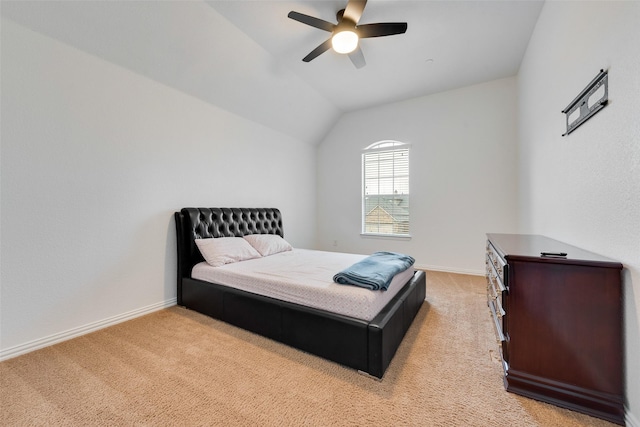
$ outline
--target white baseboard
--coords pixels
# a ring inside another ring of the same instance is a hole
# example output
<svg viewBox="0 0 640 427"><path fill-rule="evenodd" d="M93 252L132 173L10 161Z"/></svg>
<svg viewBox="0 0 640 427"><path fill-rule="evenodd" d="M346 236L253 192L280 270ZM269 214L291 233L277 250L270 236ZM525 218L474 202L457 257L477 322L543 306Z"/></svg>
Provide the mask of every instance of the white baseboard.
<svg viewBox="0 0 640 427"><path fill-rule="evenodd" d="M458 274L472 275L479 276L485 276L485 270L458 269L429 265L414 265L414 268L421 270L429 270L433 271L446 272Z"/></svg>
<svg viewBox="0 0 640 427"><path fill-rule="evenodd" d="M176 305L176 297L170 299L105 319L42 338L12 347L6 349L0 350L0 361L12 358L26 353L90 333L111 326L172 306Z"/></svg>
<svg viewBox="0 0 640 427"><path fill-rule="evenodd" d="M627 427L640 427L640 420L632 414L629 410L629 408L626 408L625 415L625 420Z"/></svg>

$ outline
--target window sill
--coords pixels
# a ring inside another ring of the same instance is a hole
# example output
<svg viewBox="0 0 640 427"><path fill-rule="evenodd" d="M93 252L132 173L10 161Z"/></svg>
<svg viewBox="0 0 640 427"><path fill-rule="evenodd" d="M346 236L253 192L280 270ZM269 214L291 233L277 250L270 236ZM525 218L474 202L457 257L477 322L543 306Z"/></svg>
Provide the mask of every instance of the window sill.
<svg viewBox="0 0 640 427"><path fill-rule="evenodd" d="M360 233L361 237L367 238L382 239L403 240L411 240L411 235L404 235L388 234L366 233Z"/></svg>

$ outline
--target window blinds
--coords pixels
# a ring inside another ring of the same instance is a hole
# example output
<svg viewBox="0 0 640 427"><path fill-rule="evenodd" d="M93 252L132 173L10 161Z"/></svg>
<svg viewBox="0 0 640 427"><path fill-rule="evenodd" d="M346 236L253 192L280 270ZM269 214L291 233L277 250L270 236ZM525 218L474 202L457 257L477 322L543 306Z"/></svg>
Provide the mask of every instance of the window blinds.
<svg viewBox="0 0 640 427"><path fill-rule="evenodd" d="M396 148L391 149L364 151L363 156L363 180L364 198L363 203L364 233L408 235L409 231L409 148Z"/></svg>

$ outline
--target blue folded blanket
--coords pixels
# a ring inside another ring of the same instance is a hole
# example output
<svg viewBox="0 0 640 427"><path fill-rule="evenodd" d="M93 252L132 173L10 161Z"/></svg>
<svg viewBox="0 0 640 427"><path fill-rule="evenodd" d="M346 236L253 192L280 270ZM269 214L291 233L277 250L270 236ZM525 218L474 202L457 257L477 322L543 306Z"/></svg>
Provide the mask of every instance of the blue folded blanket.
<svg viewBox="0 0 640 427"><path fill-rule="evenodd" d="M341 284L345 284L358 286L373 290L387 290L394 276L412 266L415 261L411 256L393 252L376 252L371 255L336 274L333 278L334 282Z"/></svg>

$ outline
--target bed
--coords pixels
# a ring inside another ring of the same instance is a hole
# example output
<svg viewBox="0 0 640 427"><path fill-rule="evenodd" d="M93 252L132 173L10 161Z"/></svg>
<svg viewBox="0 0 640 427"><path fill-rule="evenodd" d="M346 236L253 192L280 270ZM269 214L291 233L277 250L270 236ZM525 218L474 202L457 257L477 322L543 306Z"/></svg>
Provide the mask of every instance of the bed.
<svg viewBox="0 0 640 427"><path fill-rule="evenodd" d="M251 234L273 234L284 237L281 212L274 208L184 208L175 213L177 240L177 304L299 349L371 375L378 378L382 378L404 336L425 299L426 287L425 272L417 271L404 283L400 283L396 293L370 321L276 298L265 296L246 290L193 278L192 274L193 268L204 260L194 240L199 239L225 237L240 237Z"/></svg>

